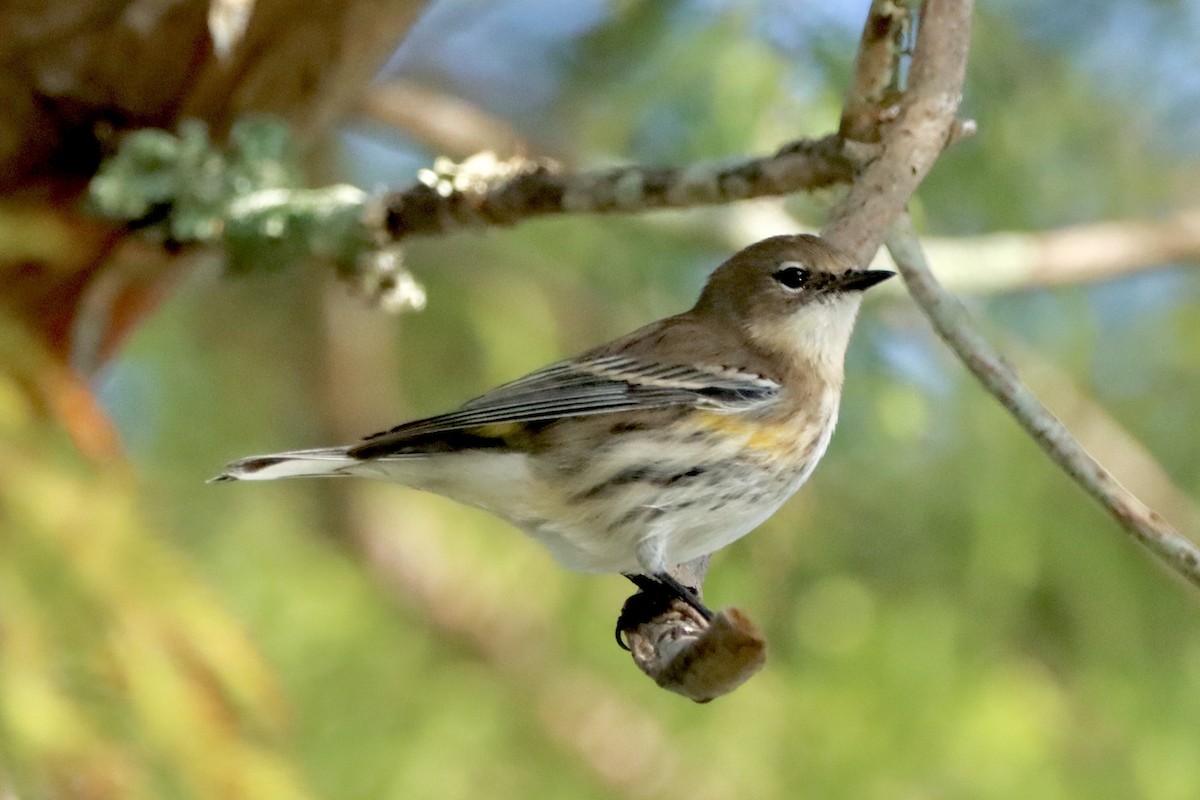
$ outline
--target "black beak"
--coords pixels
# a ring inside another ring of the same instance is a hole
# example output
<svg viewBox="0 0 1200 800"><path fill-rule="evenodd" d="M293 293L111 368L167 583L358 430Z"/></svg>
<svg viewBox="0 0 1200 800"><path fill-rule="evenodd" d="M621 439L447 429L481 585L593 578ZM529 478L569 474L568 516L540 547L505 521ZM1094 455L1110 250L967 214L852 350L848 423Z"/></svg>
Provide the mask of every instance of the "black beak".
<svg viewBox="0 0 1200 800"><path fill-rule="evenodd" d="M877 284L894 276L895 272L879 270L850 270L836 277L830 289L835 292L863 291Z"/></svg>

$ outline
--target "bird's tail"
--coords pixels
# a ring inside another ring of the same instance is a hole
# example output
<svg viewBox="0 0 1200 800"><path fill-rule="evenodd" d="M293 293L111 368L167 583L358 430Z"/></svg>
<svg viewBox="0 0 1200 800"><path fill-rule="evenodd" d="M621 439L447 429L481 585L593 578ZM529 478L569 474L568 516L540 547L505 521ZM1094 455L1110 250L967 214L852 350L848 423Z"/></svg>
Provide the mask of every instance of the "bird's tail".
<svg viewBox="0 0 1200 800"><path fill-rule="evenodd" d="M347 455L347 447L326 448L294 451L243 458L228 464L220 474L210 479L209 483L240 480L269 480L298 477L328 477L354 474L355 468L362 465L362 460Z"/></svg>

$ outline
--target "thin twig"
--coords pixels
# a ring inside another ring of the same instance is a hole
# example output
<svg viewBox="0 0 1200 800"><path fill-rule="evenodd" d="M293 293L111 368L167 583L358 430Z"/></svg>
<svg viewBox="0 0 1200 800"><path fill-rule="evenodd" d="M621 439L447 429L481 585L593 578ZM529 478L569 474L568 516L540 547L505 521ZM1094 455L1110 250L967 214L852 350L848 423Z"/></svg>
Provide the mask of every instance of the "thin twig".
<svg viewBox="0 0 1200 800"><path fill-rule="evenodd" d="M970 323L966 311L953 295L944 290L934 277L908 218L899 220L888 237L887 245L914 299L929 318L939 336L949 345L972 373L1062 469L1107 510L1124 530L1162 559L1167 565L1194 584L1200 587L1200 548L1188 539L1126 489L1080 445L1070 432L1017 377L1000 355Z"/></svg>
<svg viewBox="0 0 1200 800"><path fill-rule="evenodd" d="M912 8L908 4L894 0L872 0L864 26L855 60L853 76L845 96L838 134L849 140L874 143L880 141L881 125L893 118L898 110L897 66L901 53L903 35L911 25Z"/></svg>

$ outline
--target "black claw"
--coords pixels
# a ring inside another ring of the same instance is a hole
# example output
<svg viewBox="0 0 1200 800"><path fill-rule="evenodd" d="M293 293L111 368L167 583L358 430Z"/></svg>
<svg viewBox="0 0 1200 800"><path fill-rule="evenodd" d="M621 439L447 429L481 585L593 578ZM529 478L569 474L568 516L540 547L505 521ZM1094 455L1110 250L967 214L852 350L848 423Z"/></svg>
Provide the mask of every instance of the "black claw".
<svg viewBox="0 0 1200 800"><path fill-rule="evenodd" d="M618 645L626 651L630 649L623 636L624 632L632 629L668 611L673 600L680 599L695 610L706 620L711 620L715 614L701 602L697 589L686 586L667 573L656 573L651 575L637 574L624 574L640 590L626 600L616 624L615 634Z"/></svg>
<svg viewBox="0 0 1200 800"><path fill-rule="evenodd" d="M626 600L617 621L615 633L618 645L626 651L630 649L623 636L625 631L635 629L640 625L666 612L669 608L673 595L667 594L656 588L640 590Z"/></svg>
<svg viewBox="0 0 1200 800"><path fill-rule="evenodd" d="M714 614L701 600L698 590L694 587L684 585L668 573L659 573L653 576L664 587L670 591L672 595L677 597L699 612L706 621L712 621Z"/></svg>

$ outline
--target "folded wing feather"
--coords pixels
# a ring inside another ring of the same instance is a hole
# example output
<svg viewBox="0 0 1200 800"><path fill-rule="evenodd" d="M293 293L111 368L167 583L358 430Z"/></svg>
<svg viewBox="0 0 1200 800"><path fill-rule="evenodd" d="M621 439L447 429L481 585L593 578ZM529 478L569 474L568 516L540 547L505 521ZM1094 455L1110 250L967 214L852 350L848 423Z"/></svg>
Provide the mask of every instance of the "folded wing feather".
<svg viewBox="0 0 1200 800"><path fill-rule="evenodd" d="M777 382L757 374L727 368L649 362L625 355L611 355L559 362L471 400L456 411L407 423L371 436L347 454L360 459L385 457L401 452L419 438L423 439L436 434L498 424L553 420L559 418L681 405L708 408L720 411L743 411L773 401L781 390Z"/></svg>

